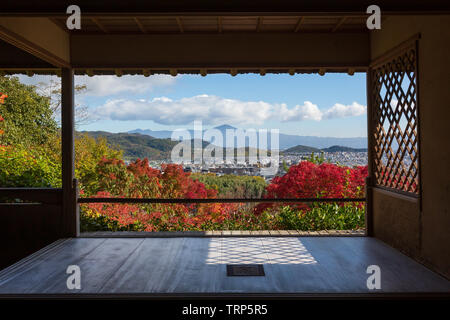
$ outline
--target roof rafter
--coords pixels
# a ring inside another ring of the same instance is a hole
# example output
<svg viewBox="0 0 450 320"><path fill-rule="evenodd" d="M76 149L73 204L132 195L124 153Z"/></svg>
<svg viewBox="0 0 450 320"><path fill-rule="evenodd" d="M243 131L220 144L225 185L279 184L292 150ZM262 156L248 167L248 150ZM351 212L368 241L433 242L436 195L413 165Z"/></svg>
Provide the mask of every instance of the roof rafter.
<svg viewBox="0 0 450 320"><path fill-rule="evenodd" d="M184 29L182 24L181 17L176 17L176 19L180 32L180 33L184 33Z"/></svg>
<svg viewBox="0 0 450 320"><path fill-rule="evenodd" d="M305 17L303 16L301 17L300 17L298 21L294 30L294 32L298 32L300 29L304 21Z"/></svg>
<svg viewBox="0 0 450 320"><path fill-rule="evenodd" d="M217 18L217 24L218 32L221 33L223 29L222 22L222 18L223 17L219 16Z"/></svg>
<svg viewBox="0 0 450 320"><path fill-rule="evenodd" d="M147 31L140 20L138 19L140 18L135 17L133 18L136 23L141 31L143 33L147 33Z"/></svg>
<svg viewBox="0 0 450 320"><path fill-rule="evenodd" d="M261 27L263 23L263 17L258 17L257 28L256 27L256 32L260 32L261 31Z"/></svg>
<svg viewBox="0 0 450 320"><path fill-rule="evenodd" d="M348 17L344 16L345 17L342 17L339 21L333 28L331 32L335 32L344 24Z"/></svg>
<svg viewBox="0 0 450 320"><path fill-rule="evenodd" d="M96 18L91 18L92 21L96 24L98 28L102 30L104 33L108 33L109 32L105 26Z"/></svg>
<svg viewBox="0 0 450 320"><path fill-rule="evenodd" d="M61 29L65 32L68 32L69 31L66 25L58 19L56 18L49 18L50 20L51 21Z"/></svg>

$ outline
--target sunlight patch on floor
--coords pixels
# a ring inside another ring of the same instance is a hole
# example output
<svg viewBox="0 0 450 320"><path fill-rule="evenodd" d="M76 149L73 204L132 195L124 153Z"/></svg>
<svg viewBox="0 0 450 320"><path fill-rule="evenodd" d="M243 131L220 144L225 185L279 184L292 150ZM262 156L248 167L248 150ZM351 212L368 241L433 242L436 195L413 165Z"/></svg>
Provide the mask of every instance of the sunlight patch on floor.
<svg viewBox="0 0 450 320"><path fill-rule="evenodd" d="M206 264L317 264L316 260L309 252L298 238L289 238L285 237L281 238L272 237L260 238L243 238L232 237L228 238L213 238L210 240Z"/></svg>

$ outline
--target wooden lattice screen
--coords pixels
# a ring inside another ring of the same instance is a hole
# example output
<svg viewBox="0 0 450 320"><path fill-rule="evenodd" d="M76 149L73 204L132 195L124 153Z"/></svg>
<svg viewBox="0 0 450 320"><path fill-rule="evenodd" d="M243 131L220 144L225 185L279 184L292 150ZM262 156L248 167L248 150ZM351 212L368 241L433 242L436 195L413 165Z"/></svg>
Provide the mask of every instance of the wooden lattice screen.
<svg viewBox="0 0 450 320"><path fill-rule="evenodd" d="M406 192L413 195L418 195L420 191L419 155L419 142L418 125L419 127L417 72L417 44L415 40L413 43L386 57L376 64L372 65L370 71L371 97L371 112L373 147L373 162L372 162L375 185L391 189L395 191Z"/></svg>

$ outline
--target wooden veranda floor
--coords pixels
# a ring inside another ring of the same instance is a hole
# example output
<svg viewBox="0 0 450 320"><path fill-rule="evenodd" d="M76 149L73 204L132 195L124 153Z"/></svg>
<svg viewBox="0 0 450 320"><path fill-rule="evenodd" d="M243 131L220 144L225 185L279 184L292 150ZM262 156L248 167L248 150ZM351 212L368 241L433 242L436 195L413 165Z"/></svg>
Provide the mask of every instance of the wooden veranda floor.
<svg viewBox="0 0 450 320"><path fill-rule="evenodd" d="M450 293L450 282L375 238L361 237L222 237L211 238L179 237L175 238L86 238L62 239L0 272L0 297L11 294L81 294L85 293L104 294L153 294L157 295L174 294L196 294L215 295L236 293L269 294L316 294L335 293L362 294L385 293ZM264 277L227 277L226 264L264 264ZM66 285L67 277L66 270L69 265L79 265L81 272L81 290L69 290ZM369 265L378 265L381 270L381 290L369 290L366 284L368 276L366 270Z"/></svg>

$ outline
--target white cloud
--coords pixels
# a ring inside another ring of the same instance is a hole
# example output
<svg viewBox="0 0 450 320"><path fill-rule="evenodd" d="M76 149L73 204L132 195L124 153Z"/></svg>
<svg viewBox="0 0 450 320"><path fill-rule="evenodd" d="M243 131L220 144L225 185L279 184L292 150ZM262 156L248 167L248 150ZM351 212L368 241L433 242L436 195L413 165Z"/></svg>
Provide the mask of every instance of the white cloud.
<svg viewBox="0 0 450 320"><path fill-rule="evenodd" d="M117 99L109 100L104 104L94 109L94 116L99 119L122 120L152 120L159 124L170 125L186 124L198 119L207 125L228 123L235 124L253 124L260 125L269 120L286 122L312 120L317 121L327 119L363 115L367 107L354 103L348 106L337 104L323 113L316 105L309 101L305 101L303 105L297 105L290 109L284 104L272 104L262 101L243 101L204 94L175 100L165 97L160 97L149 100L135 100Z"/></svg>
<svg viewBox="0 0 450 320"><path fill-rule="evenodd" d="M161 124L174 125L190 123L195 120L200 120L207 124L221 124L225 123L244 124L261 124L268 120L277 120L283 122L304 121L309 120L316 121L330 119L366 115L366 107L356 102L348 105L337 103L327 110L323 111L319 109L317 105L309 101L305 101L302 105L297 105L290 109L286 104L273 104L262 101L243 101L204 94L197 96L175 100L165 97L157 97L151 100L110 99L105 104L93 109L93 117L100 119L123 120L152 120ZM113 75L88 77L84 76L76 76L76 85L86 84L88 91L82 95L103 96L113 96L119 94L141 94L150 92L156 87L173 86L178 78L168 75L153 75L149 77L127 75L119 77ZM19 75L20 81L27 84L37 84L41 82L47 83L51 80L59 82L59 78L55 76L36 75L32 77ZM395 109L397 101L393 100L390 105Z"/></svg>
<svg viewBox="0 0 450 320"><path fill-rule="evenodd" d="M75 85L87 85L87 91L84 95L101 96L105 96L125 93L134 94L140 94L152 91L155 87L171 86L175 84L177 77L162 74L160 75L153 75L147 78L141 75L126 75L119 77L112 75L96 76L92 77L84 76L75 76ZM24 75L18 75L20 81L25 84L36 85L40 83L49 83L51 80L59 84L60 80L57 76L41 75L35 75L31 77Z"/></svg>
<svg viewBox="0 0 450 320"><path fill-rule="evenodd" d="M345 105L337 103L334 105L329 109L323 113L323 119L330 119L348 117L356 116L360 116L366 114L366 106L361 105L356 102L354 102L350 105Z"/></svg>
<svg viewBox="0 0 450 320"><path fill-rule="evenodd" d="M86 94L96 96L103 96L114 95L122 93L139 94L152 91L155 87L172 86L176 81L176 77L168 75L153 75L147 78L139 75L131 76L133 75L126 75L119 77L112 75L107 75L103 76L93 76L95 77L79 76L76 77L76 84L81 85L85 84L87 86L87 90Z"/></svg>
<svg viewBox="0 0 450 320"><path fill-rule="evenodd" d="M120 99L110 100L103 105L95 108L94 113L96 117L117 120L152 120L160 124L173 125L185 124L196 120L200 120L207 124L220 124L226 122L244 124L261 124L273 115L274 106L265 102L245 102L237 100L221 98L216 96L204 95L199 95L194 97L184 98L177 100L172 100L166 97L161 97L146 101L138 100L137 101Z"/></svg>
<svg viewBox="0 0 450 320"><path fill-rule="evenodd" d="M41 83L49 83L50 81L59 82L60 82L60 78L59 78L55 75L35 75L31 77L30 77L26 75L18 74L19 75L14 75L18 77L20 82L29 85L37 85Z"/></svg>
<svg viewBox="0 0 450 320"><path fill-rule="evenodd" d="M305 101L303 105L296 105L293 109L288 109L286 105L282 104L279 111L280 120L284 122L296 121L311 120L320 121L322 117L322 113L319 109L318 106L309 101Z"/></svg>

